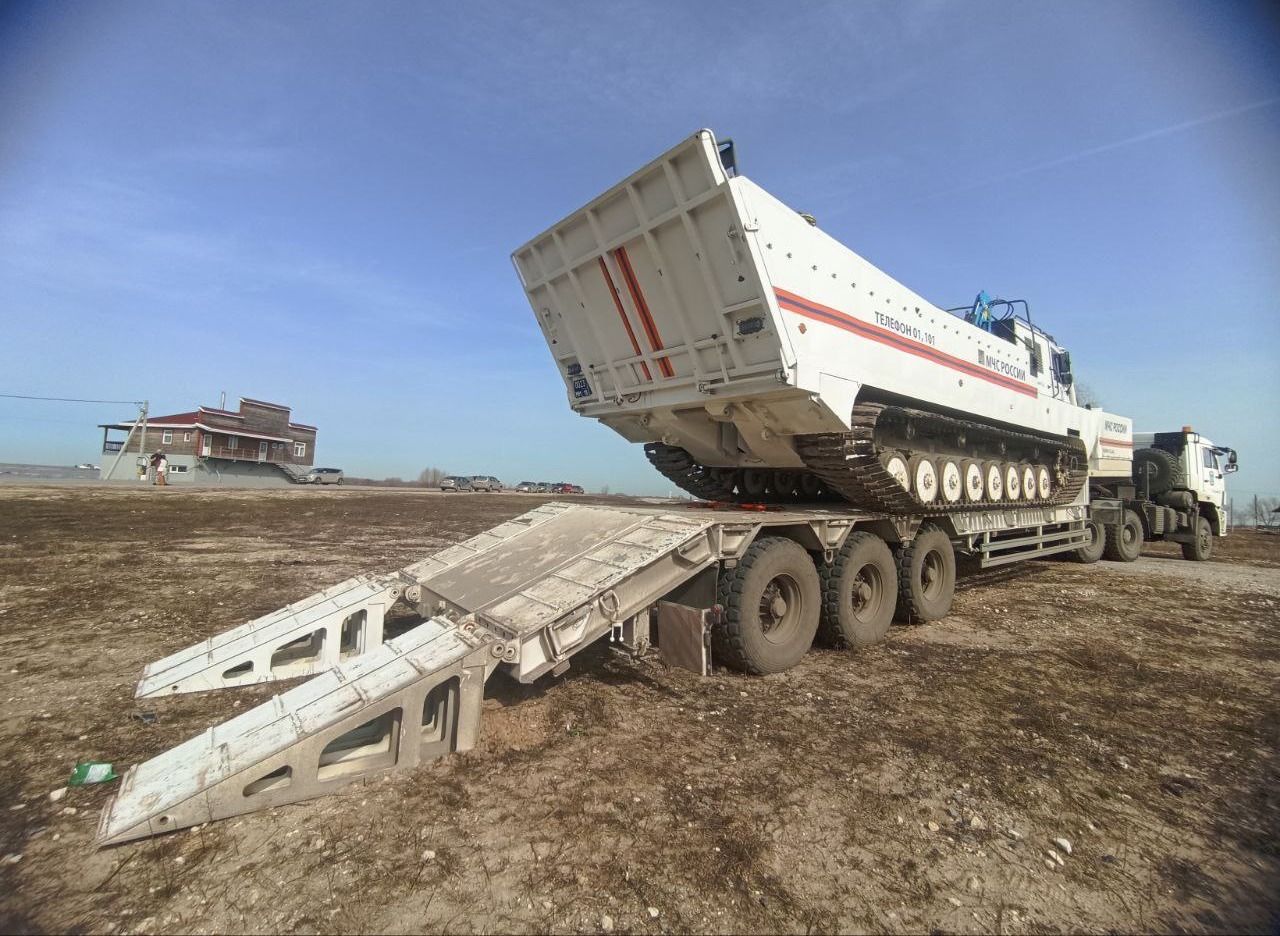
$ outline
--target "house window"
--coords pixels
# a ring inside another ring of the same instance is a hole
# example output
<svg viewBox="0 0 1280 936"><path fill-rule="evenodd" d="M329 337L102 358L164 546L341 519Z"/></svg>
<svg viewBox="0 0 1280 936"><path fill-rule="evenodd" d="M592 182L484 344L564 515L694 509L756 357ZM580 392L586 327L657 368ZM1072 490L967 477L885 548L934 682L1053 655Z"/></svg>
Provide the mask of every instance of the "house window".
<svg viewBox="0 0 1280 936"><path fill-rule="evenodd" d="M227 436L227 448L233 450L237 449L239 441L238 436L232 435Z"/></svg>
<svg viewBox="0 0 1280 936"><path fill-rule="evenodd" d="M162 444L168 445L172 443L173 437L173 430L167 429L162 432Z"/></svg>
<svg viewBox="0 0 1280 936"><path fill-rule="evenodd" d="M272 443L273 450L278 451L282 451L284 446L284 442L277 442Z"/></svg>
<svg viewBox="0 0 1280 936"><path fill-rule="evenodd" d="M191 440L192 434L189 430L184 433L183 442L190 442Z"/></svg>
<svg viewBox="0 0 1280 936"><path fill-rule="evenodd" d="M306 456L306 442L294 442L294 449L295 457L302 458Z"/></svg>

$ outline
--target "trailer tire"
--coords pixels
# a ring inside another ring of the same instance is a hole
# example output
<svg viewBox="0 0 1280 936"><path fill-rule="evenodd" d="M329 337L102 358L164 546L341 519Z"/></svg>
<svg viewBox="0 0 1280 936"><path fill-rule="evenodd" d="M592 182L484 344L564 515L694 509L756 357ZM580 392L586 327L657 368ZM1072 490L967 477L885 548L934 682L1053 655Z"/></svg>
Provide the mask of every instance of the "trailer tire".
<svg viewBox="0 0 1280 936"><path fill-rule="evenodd" d="M1186 487L1185 472L1179 458L1171 453L1161 449L1148 448L1135 451L1133 455L1132 475L1140 490L1144 484L1150 497L1154 498L1170 490Z"/></svg>
<svg viewBox="0 0 1280 936"><path fill-rule="evenodd" d="M1091 531L1092 537L1088 544L1077 549L1072 553L1077 562L1085 564L1093 564L1101 559L1106 545L1106 530L1103 524L1096 520L1091 519L1086 522L1086 530Z"/></svg>
<svg viewBox="0 0 1280 936"><path fill-rule="evenodd" d="M886 637L895 612L897 571L892 552L883 540L872 533L852 532L831 563L818 567L823 590L819 630L825 644L843 649L871 646Z"/></svg>
<svg viewBox="0 0 1280 936"><path fill-rule="evenodd" d="M1122 522L1119 527L1110 526L1106 528L1106 543L1103 556L1110 561L1131 562L1136 560L1140 554L1143 541L1143 529L1141 521L1136 512L1125 508Z"/></svg>
<svg viewBox="0 0 1280 936"><path fill-rule="evenodd" d="M818 626L822 591L817 569L808 552L792 540L775 536L761 536L755 540L732 569L722 569L718 582L718 602L723 609L722 620L713 633L713 651L729 666L755 675L786 671L800 661L811 646Z"/></svg>
<svg viewBox="0 0 1280 936"><path fill-rule="evenodd" d="M956 560L951 542L944 532L932 526L922 527L910 544L900 547L896 553L898 587L897 618L908 623L919 623L941 619L950 611L956 582Z"/></svg>
<svg viewBox="0 0 1280 936"><path fill-rule="evenodd" d="M1184 559L1195 561L1206 561L1211 558L1213 550L1213 537L1212 528L1209 522L1204 516L1197 518L1194 528L1194 538L1192 542L1185 542L1180 545Z"/></svg>

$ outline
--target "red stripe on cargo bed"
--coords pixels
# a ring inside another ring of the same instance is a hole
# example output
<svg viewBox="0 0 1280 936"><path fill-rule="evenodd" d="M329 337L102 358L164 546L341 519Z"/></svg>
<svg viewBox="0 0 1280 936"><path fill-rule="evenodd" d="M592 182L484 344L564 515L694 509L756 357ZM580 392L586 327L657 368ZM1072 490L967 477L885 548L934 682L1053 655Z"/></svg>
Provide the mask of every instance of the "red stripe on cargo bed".
<svg viewBox="0 0 1280 936"><path fill-rule="evenodd" d="M611 296L631 343L634 353L638 356L642 353L633 330L620 299L616 287L603 257L599 257L598 261ZM646 379L652 381L652 376L647 363L642 361L641 365Z"/></svg>
<svg viewBox="0 0 1280 936"><path fill-rule="evenodd" d="M1039 396L1036 387L987 369L976 363L958 358L929 346L904 337L896 333L862 321L837 310L781 289L775 288L780 307L813 320L831 325L911 354L1031 397Z"/></svg>
<svg viewBox="0 0 1280 936"><path fill-rule="evenodd" d="M634 271L630 263L625 247L619 247L613 252L621 270L653 351L662 351L665 347L658 332L656 324L648 307ZM659 366L664 376L669 378L674 376L674 371L667 357L658 358Z"/></svg>

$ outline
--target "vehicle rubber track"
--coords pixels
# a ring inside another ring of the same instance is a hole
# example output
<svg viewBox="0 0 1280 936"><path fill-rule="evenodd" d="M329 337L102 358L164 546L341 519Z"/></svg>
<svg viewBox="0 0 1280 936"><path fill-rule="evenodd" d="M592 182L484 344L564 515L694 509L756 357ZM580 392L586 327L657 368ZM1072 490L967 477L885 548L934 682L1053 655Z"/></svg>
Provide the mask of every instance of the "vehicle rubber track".
<svg viewBox="0 0 1280 936"><path fill-rule="evenodd" d="M841 501L862 509L889 514L934 515L995 508L1051 506L1072 502L1087 479L1087 455L1081 440L1042 436L924 411L883 404L860 404L853 408L850 432L795 436L796 451L819 483L817 497L804 497L797 490L748 494L740 490L741 470L708 467L695 460L685 449L662 443L647 443L644 450L652 465L675 485L703 500L736 503L795 503L801 501ZM1050 469L1053 493L1046 499L963 499L954 503L939 499L923 504L889 472L880 457L889 448L907 457L914 453L911 441L929 442L927 454L944 458L1028 462ZM788 470L792 477L801 477L807 473Z"/></svg>
<svg viewBox="0 0 1280 936"><path fill-rule="evenodd" d="M1040 436L929 412L882 404L858 404L853 409L850 432L797 436L795 449L807 466L852 506L892 514L938 515L976 510L1020 506L1051 506L1071 503L1087 480L1087 454L1081 440ZM952 504L940 499L925 505L899 483L881 462L881 452L887 447L886 428L912 426L906 435L963 439L954 445L959 451L937 453L944 457L965 458L1018 459L1002 450L1022 448L1039 454L1035 462L1050 468L1053 484L1051 497L1042 500L964 499Z"/></svg>
<svg viewBox="0 0 1280 936"><path fill-rule="evenodd" d="M696 462L685 449L661 443L647 443L644 447L646 455L654 468L682 489L704 500L722 502L736 502L741 500L735 492L731 472L721 472Z"/></svg>

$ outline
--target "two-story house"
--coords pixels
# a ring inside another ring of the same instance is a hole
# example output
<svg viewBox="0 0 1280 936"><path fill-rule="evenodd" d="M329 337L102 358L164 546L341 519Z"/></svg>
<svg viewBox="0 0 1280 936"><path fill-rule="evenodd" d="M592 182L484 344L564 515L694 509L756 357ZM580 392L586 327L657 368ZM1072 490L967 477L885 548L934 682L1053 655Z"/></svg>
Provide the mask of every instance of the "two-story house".
<svg viewBox="0 0 1280 936"><path fill-rule="evenodd" d="M100 425L104 430L101 480L132 480L144 475L151 454L163 450L168 463L168 480L172 483L195 481L250 486L272 486L286 484L313 466L317 427L291 422L289 407L241 397L238 413L204 406L192 412L146 418L145 423L126 422ZM124 431L124 439L111 436Z"/></svg>

